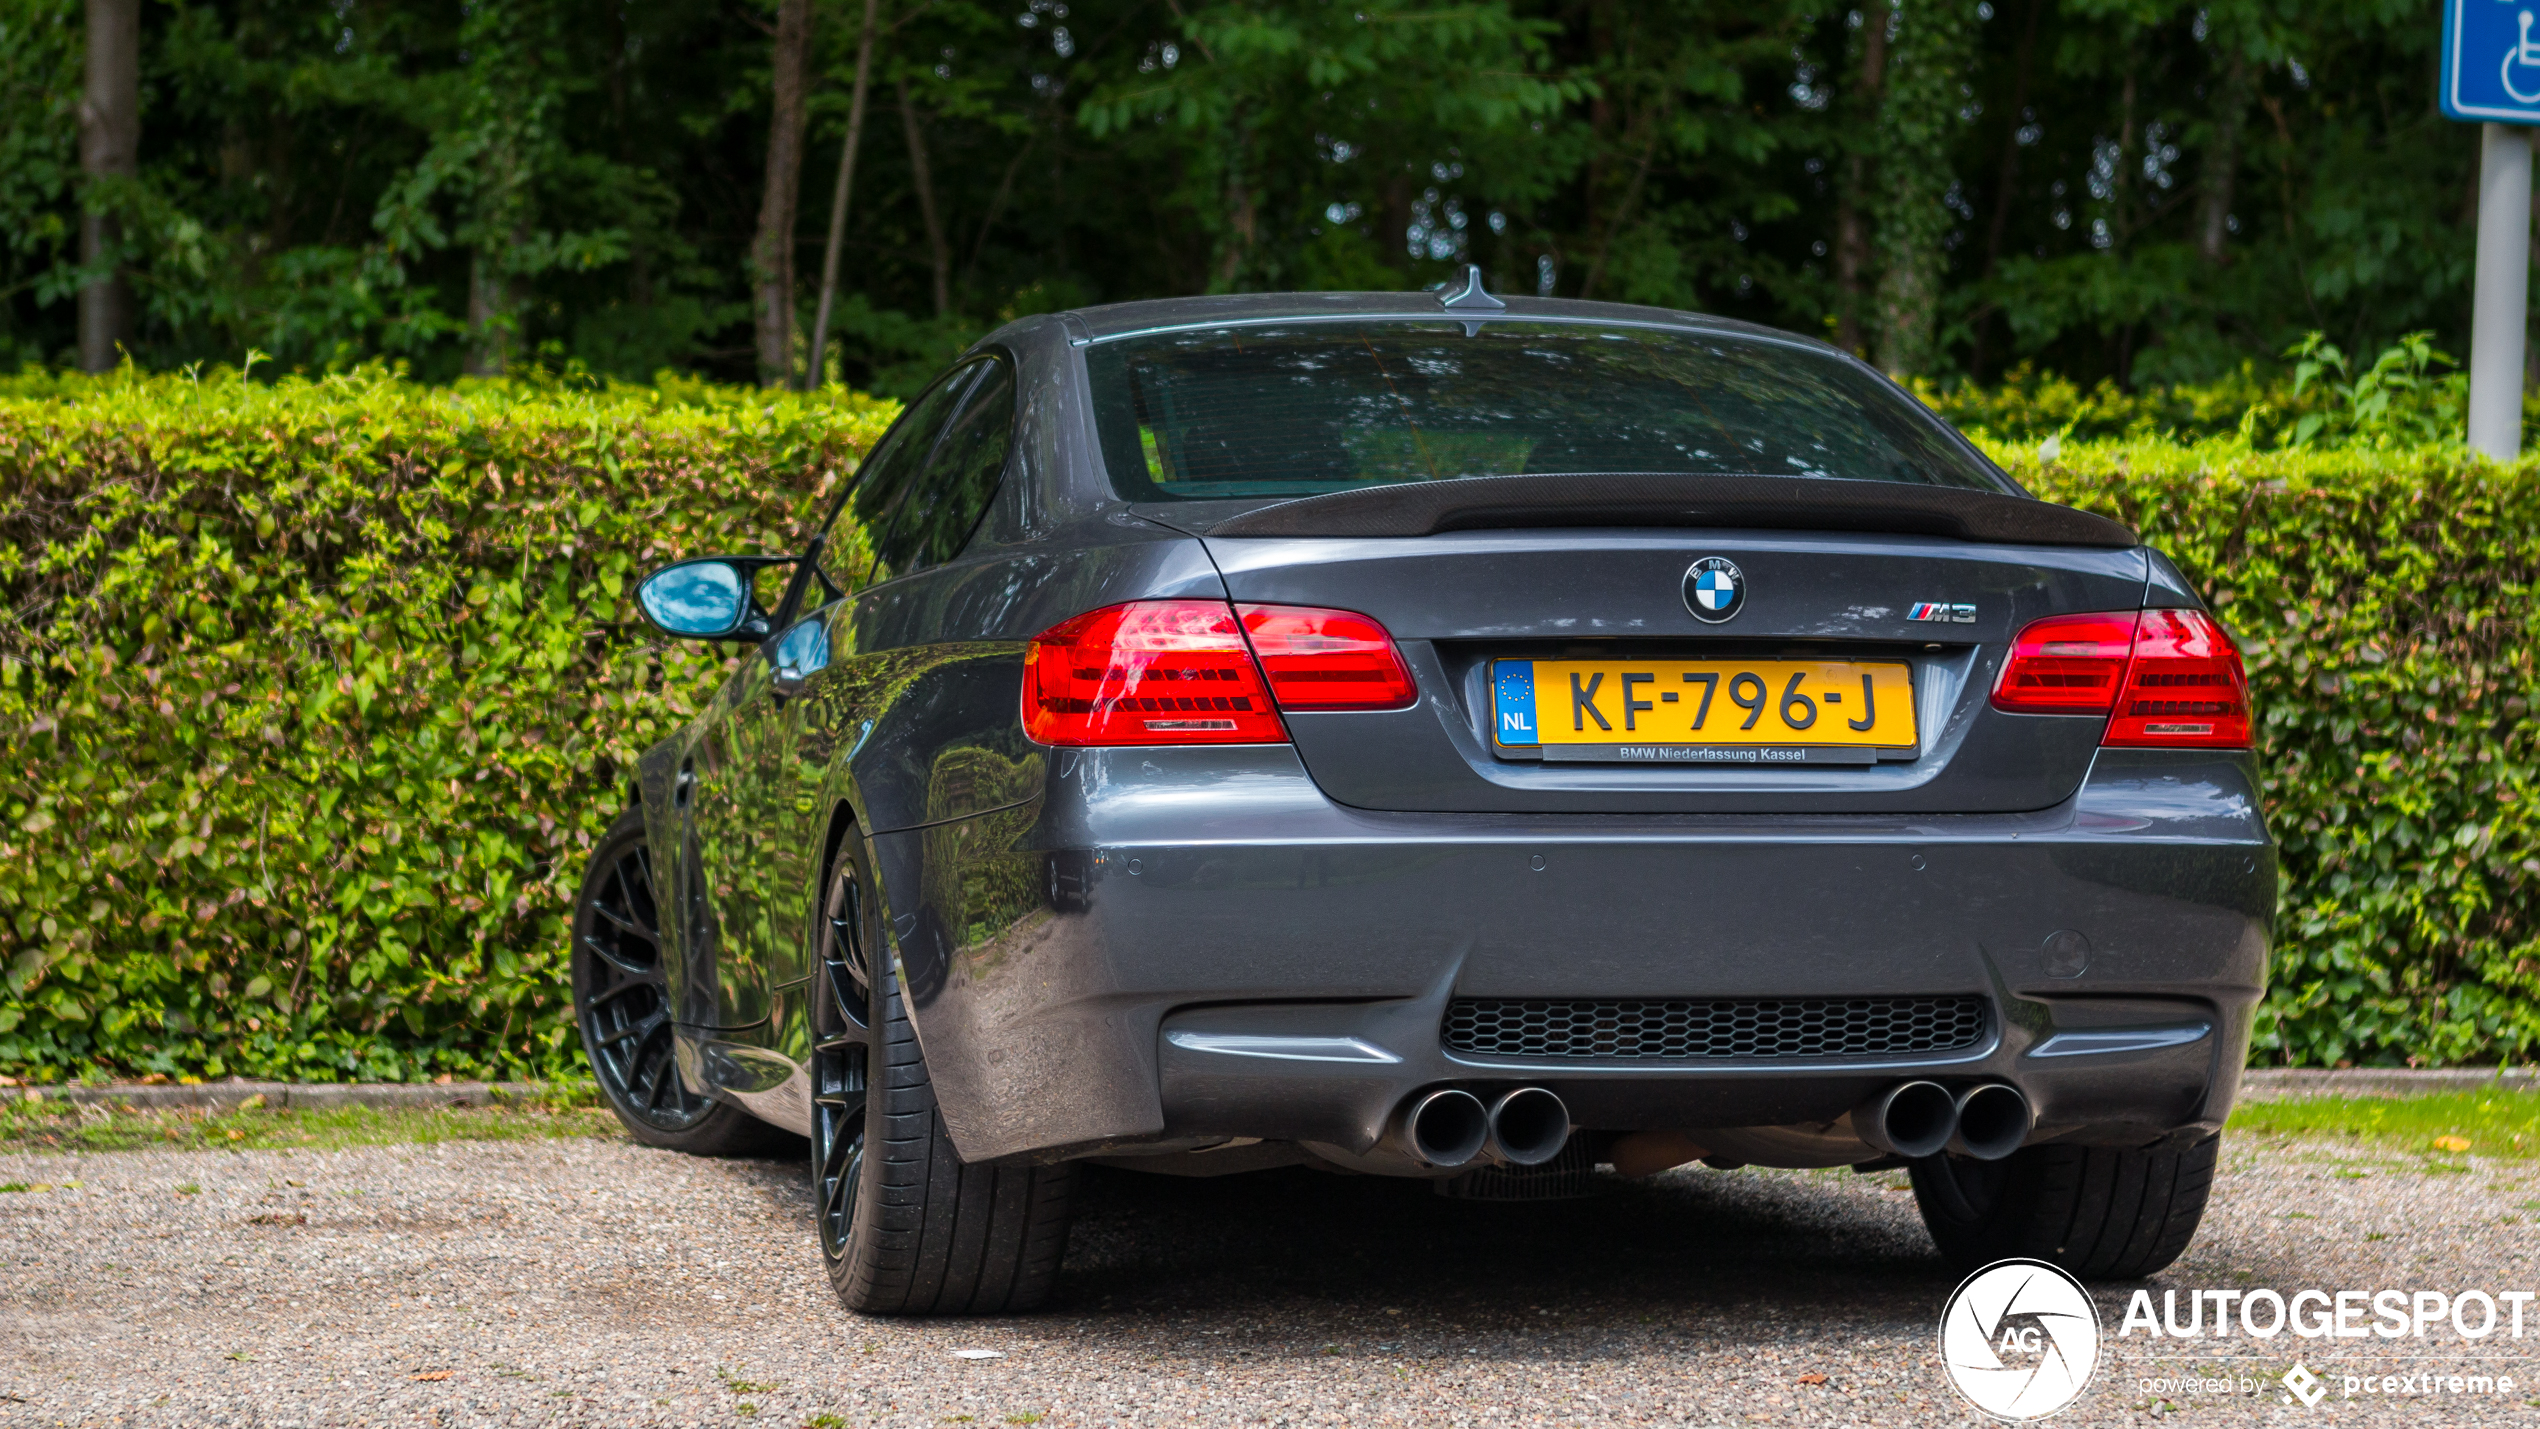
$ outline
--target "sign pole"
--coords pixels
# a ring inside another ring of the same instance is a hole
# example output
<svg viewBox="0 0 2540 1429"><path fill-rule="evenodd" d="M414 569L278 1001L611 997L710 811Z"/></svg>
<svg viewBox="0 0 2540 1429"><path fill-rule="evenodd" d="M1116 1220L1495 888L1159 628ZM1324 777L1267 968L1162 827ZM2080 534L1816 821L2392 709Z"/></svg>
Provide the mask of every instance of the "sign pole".
<svg viewBox="0 0 2540 1429"><path fill-rule="evenodd" d="M2540 0L2443 0L2438 105L2448 119L2482 125L2467 436L2468 447L2501 463L2519 458L2528 296L2532 169L2530 127L2540 125Z"/></svg>
<svg viewBox="0 0 2540 1429"><path fill-rule="evenodd" d="M2482 125L2467 437L2471 449L2505 464L2518 458L2521 438L2531 215L2532 161L2528 130L2519 126L2490 122Z"/></svg>

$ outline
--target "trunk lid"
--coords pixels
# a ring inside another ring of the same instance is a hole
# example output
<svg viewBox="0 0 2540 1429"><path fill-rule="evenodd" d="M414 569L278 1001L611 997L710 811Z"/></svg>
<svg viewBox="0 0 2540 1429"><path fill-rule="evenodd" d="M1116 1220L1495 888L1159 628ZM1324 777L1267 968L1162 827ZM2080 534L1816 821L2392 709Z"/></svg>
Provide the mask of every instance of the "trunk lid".
<svg viewBox="0 0 2540 1429"><path fill-rule="evenodd" d="M2062 802L2080 785L2098 746L2103 717L2007 715L1990 707L1989 690L2013 634L2047 614L2138 608L2151 570L2145 549L1977 541L1878 531L1575 527L1559 529L1448 529L1411 537L1207 535L1207 544L1235 601L1336 607L1374 616L1394 635L1422 688L1417 705L1390 713L1291 713L1285 717L1299 754L1321 788L1337 802L1374 810L1498 813L1964 813L2036 810ZM1558 679L1590 662L1832 661L1901 662L1911 679L1916 745L1870 762L1770 764L1613 763L1534 758L1495 742L1494 661L1540 661ZM1735 614L1714 624L1694 617L1687 580L1697 562L1733 564L1744 586Z"/></svg>

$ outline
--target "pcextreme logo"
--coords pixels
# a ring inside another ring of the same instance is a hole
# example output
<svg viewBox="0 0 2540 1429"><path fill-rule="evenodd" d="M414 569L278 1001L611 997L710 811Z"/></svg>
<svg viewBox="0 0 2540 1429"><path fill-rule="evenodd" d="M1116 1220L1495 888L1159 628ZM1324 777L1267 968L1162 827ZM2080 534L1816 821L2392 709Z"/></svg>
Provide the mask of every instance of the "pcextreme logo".
<svg viewBox="0 0 2540 1429"><path fill-rule="evenodd" d="M2066 1408L2086 1389L2097 1366L2101 1329L2095 1305L2078 1281L2057 1267L2035 1260L2009 1259L1990 1264L1964 1280L1948 1299L1941 1320L1939 1344L1944 1369L1953 1387L1974 1408L1995 1419L2016 1423L2046 1418Z"/></svg>
<svg viewBox="0 0 2540 1429"><path fill-rule="evenodd" d="M2328 1393L2327 1385L2303 1363L2297 1362L2281 1379L2290 1395L2297 1397L2306 1408L2315 1408Z"/></svg>

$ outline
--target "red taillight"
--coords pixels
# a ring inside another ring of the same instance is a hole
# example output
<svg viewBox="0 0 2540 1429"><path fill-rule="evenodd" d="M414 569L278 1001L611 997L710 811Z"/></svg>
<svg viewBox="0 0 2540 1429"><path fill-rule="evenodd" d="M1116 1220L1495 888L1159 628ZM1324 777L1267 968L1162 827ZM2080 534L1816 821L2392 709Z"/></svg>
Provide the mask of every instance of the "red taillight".
<svg viewBox="0 0 2540 1429"><path fill-rule="evenodd" d="M1279 710L1397 710L1415 702L1417 688L1385 628L1369 617L1345 611L1262 605L1237 608L1214 600L1139 601L1088 612L1041 633L1029 644L1023 688L1025 730L1036 742L1064 747L1287 742Z"/></svg>
<svg viewBox="0 0 2540 1429"><path fill-rule="evenodd" d="M2220 627L2203 612L2191 610L2144 610L2134 643L2133 659L2102 743L2119 746L2183 746L2241 748L2251 745L2251 722L2245 672L2240 653Z"/></svg>
<svg viewBox="0 0 2540 1429"><path fill-rule="evenodd" d="M1995 707L2020 714L2108 714L2102 744L2133 747L2248 747L2251 737L2246 678L2239 652L2216 623L2201 611L2165 609L2052 617L2032 624L2019 632L1992 697Z"/></svg>
<svg viewBox="0 0 2540 1429"><path fill-rule="evenodd" d="M1279 707L1290 711L1404 709L1416 701L1417 687L1387 631L1376 620L1352 612L1292 606L1248 605L1240 607L1243 628L1261 662Z"/></svg>
<svg viewBox="0 0 2540 1429"><path fill-rule="evenodd" d="M2020 713L2055 714L2106 713L2111 709L2132 648L2138 620L2135 612L2050 617L2027 626L2017 636L1992 698L1997 708Z"/></svg>
<svg viewBox="0 0 2540 1429"><path fill-rule="evenodd" d="M1082 614L1034 637L1027 656L1023 693L1026 733L1042 744L1076 746L1286 742L1287 736L1232 608L1222 601L1178 600L1129 603Z"/></svg>

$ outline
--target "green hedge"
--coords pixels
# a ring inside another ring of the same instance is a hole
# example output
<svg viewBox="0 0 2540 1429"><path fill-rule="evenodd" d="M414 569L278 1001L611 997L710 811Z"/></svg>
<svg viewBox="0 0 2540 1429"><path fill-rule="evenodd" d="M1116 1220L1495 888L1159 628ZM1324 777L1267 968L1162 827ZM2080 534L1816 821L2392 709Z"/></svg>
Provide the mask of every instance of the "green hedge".
<svg viewBox="0 0 2540 1429"><path fill-rule="evenodd" d="M2504 469L2451 451L2259 453L2228 439L2189 445L2147 441L2061 446L2051 461L2032 446L1993 446L1993 455L2037 494L2104 512L2132 524L2187 571L2243 646L2262 723L2270 818L2286 877L2272 981L2253 1060L2306 1065L2526 1061L2540 1043L2540 837L2533 820L2535 761L2533 598L2540 585L2540 464Z"/></svg>
<svg viewBox="0 0 2540 1429"><path fill-rule="evenodd" d="M673 553L779 547L889 417L876 403L667 385L653 390L510 382L427 390L375 373L261 386L229 375L0 384L0 946L0 1074L45 1081L88 1072L383 1078L570 1073L578 1055L564 1003L564 917L581 851L613 812L626 761L687 714L719 669L713 653L653 643L627 604L632 576ZM2034 489L2135 523L2202 582L2248 649L2263 715L2273 816L2290 880L2260 1058L2305 1063L2526 1059L2540 1039L2540 945L2535 945L2531 600L2540 527L2540 469L2499 470L2444 453L2254 453L2236 441L2085 443L2064 436L2051 463L2032 444L1995 450Z"/></svg>
<svg viewBox="0 0 2540 1429"><path fill-rule="evenodd" d="M627 761L686 716L719 670L713 650L657 647L631 606L632 576L674 554L780 545L886 423L892 406L696 387L590 389L522 382L428 389L377 373L270 385L214 378L20 379L0 397L0 842L0 1072L42 1080L89 1071L339 1079L554 1075L578 1070L564 976L565 917L583 851L621 805Z"/></svg>

